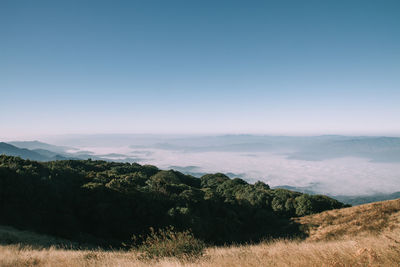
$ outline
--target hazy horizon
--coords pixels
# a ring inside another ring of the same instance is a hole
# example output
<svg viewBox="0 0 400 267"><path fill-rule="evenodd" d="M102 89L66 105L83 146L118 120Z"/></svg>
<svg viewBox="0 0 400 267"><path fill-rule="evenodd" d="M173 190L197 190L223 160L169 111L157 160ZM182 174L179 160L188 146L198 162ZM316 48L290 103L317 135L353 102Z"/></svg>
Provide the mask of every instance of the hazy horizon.
<svg viewBox="0 0 400 267"><path fill-rule="evenodd" d="M151 133L141 133L143 132L135 133L109 133L69 133L33 135L31 134L2 135L0 137L0 142L21 141L38 141L53 144L52 142L58 138L73 137L103 136L135 136L150 137L154 136L177 137L202 137L209 136L207 137L218 136L264 136L277 137L281 136L286 137L308 137L331 136L365 137L400 137L400 133L388 134L360 133L347 134L343 133L312 133L308 134L290 133L248 133L244 132L236 133L227 132L219 133Z"/></svg>

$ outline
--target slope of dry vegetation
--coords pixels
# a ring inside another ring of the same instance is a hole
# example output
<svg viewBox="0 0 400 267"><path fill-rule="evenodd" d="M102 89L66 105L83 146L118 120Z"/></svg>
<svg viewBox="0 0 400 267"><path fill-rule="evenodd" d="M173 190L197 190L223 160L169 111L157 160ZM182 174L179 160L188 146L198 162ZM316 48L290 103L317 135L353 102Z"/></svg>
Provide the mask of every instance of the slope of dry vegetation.
<svg viewBox="0 0 400 267"><path fill-rule="evenodd" d="M327 240L331 240L348 239L357 236L357 237L368 236L366 237L382 234L390 234L392 231L400 228L400 199L395 200L379 202L348 208L327 211L317 214L296 218L294 220L302 225L309 234L308 240L316 241Z"/></svg>
<svg viewBox="0 0 400 267"><path fill-rule="evenodd" d="M310 235L305 241L297 240L292 241L284 240L277 240L256 245L250 245L208 248L203 256L194 261L184 261L173 258L143 260L137 252L108 251L94 250L71 250L52 248L35 249L28 246L14 245L6 245L0 246L0 266L7 266L285 266L400 266L400 200L395 200L376 203L344 209L329 211L296 219L308 230Z"/></svg>

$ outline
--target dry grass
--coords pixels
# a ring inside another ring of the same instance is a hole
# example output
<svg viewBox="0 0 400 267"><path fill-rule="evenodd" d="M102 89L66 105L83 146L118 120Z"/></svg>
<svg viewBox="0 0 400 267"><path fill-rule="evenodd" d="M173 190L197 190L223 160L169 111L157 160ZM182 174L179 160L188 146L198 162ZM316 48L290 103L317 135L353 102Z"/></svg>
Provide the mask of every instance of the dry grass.
<svg viewBox="0 0 400 267"><path fill-rule="evenodd" d="M303 225L309 234L308 241L315 241L347 239L354 237L359 237L363 236L368 237L391 232L393 230L400 228L400 199L394 200L373 203L349 208L327 211L317 214L297 218L294 220Z"/></svg>
<svg viewBox="0 0 400 267"><path fill-rule="evenodd" d="M79 251L56 249L51 248L39 250L14 246L0 246L0 266L128 266L218 266L222 267L235 266L400 266L400 250L399 241L389 236L379 238L364 238L351 240L311 242L278 241L258 245L223 248L208 248L205 255L194 262L183 262L174 258L166 258L158 260L143 260L134 252Z"/></svg>
<svg viewBox="0 0 400 267"><path fill-rule="evenodd" d="M135 252L88 250L69 250L53 248L34 249L29 247L14 245L8 245L0 246L0 266L204 266L324 266L400 266L400 200L396 200L354 207L346 209L330 211L298 219L299 222L308 227L311 236L305 241L296 241L278 240L257 245L239 246L220 248L208 248L204 256L193 262L184 262L174 258L167 258L156 260L144 260Z"/></svg>

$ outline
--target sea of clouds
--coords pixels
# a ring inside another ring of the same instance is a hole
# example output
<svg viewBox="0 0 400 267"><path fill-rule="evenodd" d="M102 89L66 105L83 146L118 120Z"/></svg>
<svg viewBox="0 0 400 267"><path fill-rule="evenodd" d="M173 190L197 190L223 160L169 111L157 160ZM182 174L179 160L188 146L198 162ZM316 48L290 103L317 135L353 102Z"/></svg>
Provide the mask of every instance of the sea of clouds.
<svg viewBox="0 0 400 267"><path fill-rule="evenodd" d="M316 161L293 159L282 154L263 152L223 152L217 151L195 152L176 150L168 150L148 148L133 149L127 145L119 147L80 147L84 151L91 151L96 155L104 155L112 153L119 154L112 159L120 160L129 157L141 164L151 164L163 169L174 169L188 173L196 174L221 172L242 178L250 182L263 181L273 187L286 185L308 189L317 193L333 195L367 195L379 193L392 193L400 190L400 163L389 163L373 162L367 159L352 157L346 157Z"/></svg>

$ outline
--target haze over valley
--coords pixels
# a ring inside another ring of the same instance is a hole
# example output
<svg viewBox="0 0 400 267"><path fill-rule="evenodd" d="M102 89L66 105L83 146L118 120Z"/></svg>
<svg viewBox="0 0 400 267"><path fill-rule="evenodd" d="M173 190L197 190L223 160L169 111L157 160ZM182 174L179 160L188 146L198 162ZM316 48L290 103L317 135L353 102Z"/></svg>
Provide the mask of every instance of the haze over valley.
<svg viewBox="0 0 400 267"><path fill-rule="evenodd" d="M148 135L110 134L108 135L62 135L49 137L43 140L54 145L48 145L38 142L7 142L17 147L29 149L43 156L40 160L79 158L101 159L154 165L164 169L174 169L198 177L208 173L222 172L233 178L240 177L249 182L263 181L273 187L283 187L310 193L326 194L334 196L363 196L395 193L400 191L400 137L348 136L331 135L317 136L297 136L241 135L196 136L192 135Z"/></svg>

